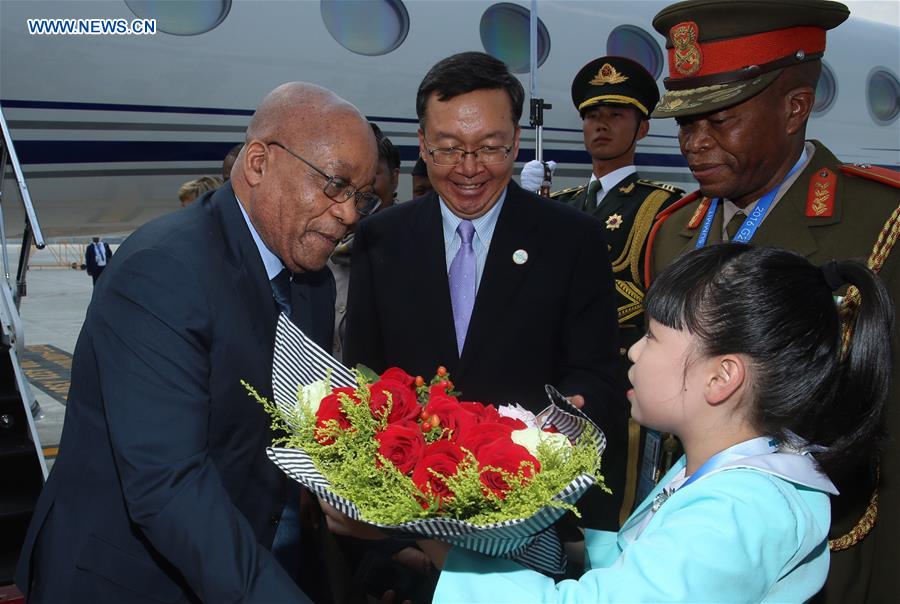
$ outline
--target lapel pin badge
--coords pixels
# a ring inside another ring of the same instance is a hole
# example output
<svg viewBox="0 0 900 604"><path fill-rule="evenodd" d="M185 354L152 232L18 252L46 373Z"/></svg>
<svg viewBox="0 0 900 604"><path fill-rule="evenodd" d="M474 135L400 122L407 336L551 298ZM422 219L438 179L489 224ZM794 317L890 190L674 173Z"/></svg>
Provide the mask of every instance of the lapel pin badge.
<svg viewBox="0 0 900 604"><path fill-rule="evenodd" d="M522 265L526 263L528 259L528 254L526 250L522 249L517 249L512 256L513 262L517 265Z"/></svg>

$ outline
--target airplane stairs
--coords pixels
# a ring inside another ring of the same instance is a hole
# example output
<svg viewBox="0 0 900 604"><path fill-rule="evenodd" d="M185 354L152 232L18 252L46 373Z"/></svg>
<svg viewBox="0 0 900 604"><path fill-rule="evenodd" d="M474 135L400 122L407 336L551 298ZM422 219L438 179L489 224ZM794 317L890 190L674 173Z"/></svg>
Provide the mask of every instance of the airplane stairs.
<svg viewBox="0 0 900 604"><path fill-rule="evenodd" d="M3 136L0 145L0 202L7 202L2 196L3 184L7 171L11 169L17 181L19 196L25 209L25 223L15 280L11 280L10 262L7 253L6 226L0 211L0 252L2 256L0 279L0 390L0 602L8 603L20 600L21 596L12 585L15 566L34 507L48 472L33 416L37 407L28 382L25 378L20 362L24 347L23 329L18 310L20 301L27 291L25 278L32 243L40 249L45 246L5 118L0 109L0 124Z"/></svg>

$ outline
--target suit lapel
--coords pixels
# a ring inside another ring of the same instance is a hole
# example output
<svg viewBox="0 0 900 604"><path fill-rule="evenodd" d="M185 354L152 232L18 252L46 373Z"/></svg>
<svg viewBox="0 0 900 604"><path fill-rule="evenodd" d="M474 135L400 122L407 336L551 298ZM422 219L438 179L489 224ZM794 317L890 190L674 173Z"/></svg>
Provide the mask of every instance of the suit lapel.
<svg viewBox="0 0 900 604"><path fill-rule="evenodd" d="M443 359L457 359L458 355L449 287L442 219L437 194L433 191L410 217L409 230L410 278L410 283L416 283L413 290L417 303L416 316L423 324L428 326L429 337L434 342L437 349L435 357Z"/></svg>
<svg viewBox="0 0 900 604"><path fill-rule="evenodd" d="M217 218L221 227L226 253L226 261L230 266L233 287L247 311L251 329L261 345L270 348L274 341L277 312L273 299L271 288L261 257L248 227L239 208L238 203L229 182L214 192L208 200L209 211Z"/></svg>
<svg viewBox="0 0 900 604"><path fill-rule="evenodd" d="M461 369L465 370L470 359L478 357L477 353L491 338L492 328L516 294L534 264L534 260L540 252L540 240L535 235L537 224L530 204L547 202L523 198L525 193L514 183L510 182L506 198L499 215L480 282L461 360ZM513 261L513 253L523 249L531 259L519 265Z"/></svg>

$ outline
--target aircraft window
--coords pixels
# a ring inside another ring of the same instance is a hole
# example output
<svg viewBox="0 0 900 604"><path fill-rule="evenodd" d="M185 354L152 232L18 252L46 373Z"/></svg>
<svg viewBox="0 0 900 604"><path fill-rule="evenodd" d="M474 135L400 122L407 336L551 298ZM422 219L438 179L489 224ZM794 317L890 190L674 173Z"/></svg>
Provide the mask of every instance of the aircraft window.
<svg viewBox="0 0 900 604"><path fill-rule="evenodd" d="M607 54L629 58L641 64L652 74L655 80L660 76L664 63L662 51L654 38L646 31L639 27L631 25L620 25L611 32L607 40Z"/></svg>
<svg viewBox="0 0 900 604"><path fill-rule="evenodd" d="M513 73L528 73L530 69L530 11L522 6L510 3L498 3L491 6L483 13L480 24L480 36L485 51L494 57L505 62ZM538 18L537 36L538 66L542 65L548 57L550 49L550 36L543 22Z"/></svg>
<svg viewBox="0 0 900 604"><path fill-rule="evenodd" d="M832 106L836 97L837 91L837 82L833 71L827 63L822 60L822 67L821 74L816 89L816 98L812 113L817 116L825 114Z"/></svg>
<svg viewBox="0 0 900 604"><path fill-rule="evenodd" d="M877 67L869 74L867 88L867 102L870 113L874 121L880 125L886 125L895 121L900 113L900 83L895 75L883 67Z"/></svg>
<svg viewBox="0 0 900 604"><path fill-rule="evenodd" d="M151 18L156 19L158 30L169 34L187 36L206 33L221 24L230 12L232 0L206 0L189 2L185 1L176 2L164 0L124 0L127 6L138 18Z"/></svg>
<svg viewBox="0 0 900 604"><path fill-rule="evenodd" d="M406 8L401 0L321 0L320 8L323 21L329 33L340 45L354 53L369 56L376 56L388 54L400 46L404 41L409 31L410 19Z"/></svg>

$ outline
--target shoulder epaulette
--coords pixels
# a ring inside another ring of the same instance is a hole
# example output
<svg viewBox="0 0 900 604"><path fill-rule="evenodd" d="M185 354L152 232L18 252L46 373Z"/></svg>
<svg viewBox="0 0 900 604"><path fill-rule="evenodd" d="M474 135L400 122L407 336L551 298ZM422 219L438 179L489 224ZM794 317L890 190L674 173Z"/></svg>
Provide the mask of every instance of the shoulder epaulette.
<svg viewBox="0 0 900 604"><path fill-rule="evenodd" d="M678 195L683 195L684 191L680 189L669 184L651 180L643 179L639 179L635 182L638 184L649 186L666 191L673 194Z"/></svg>
<svg viewBox="0 0 900 604"><path fill-rule="evenodd" d="M580 185L582 186L573 187L550 193L550 198L553 199L557 197L562 195L566 195L572 193L578 193L587 188L587 185Z"/></svg>
<svg viewBox="0 0 900 604"><path fill-rule="evenodd" d="M900 188L900 171L894 170L887 168L865 164L844 164L839 166L839 170L843 173L871 180L896 188Z"/></svg>

